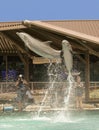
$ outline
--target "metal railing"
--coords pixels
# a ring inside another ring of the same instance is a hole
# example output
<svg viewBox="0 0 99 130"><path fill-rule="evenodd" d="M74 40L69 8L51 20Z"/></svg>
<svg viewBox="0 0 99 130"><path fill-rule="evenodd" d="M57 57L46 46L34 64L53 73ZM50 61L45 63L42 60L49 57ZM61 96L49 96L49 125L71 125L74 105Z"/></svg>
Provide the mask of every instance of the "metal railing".
<svg viewBox="0 0 99 130"><path fill-rule="evenodd" d="M45 102L47 104L51 104L55 105L56 104L52 104L55 103L62 102L64 97L64 92L65 92L67 88L66 87L67 83L65 82L54 82L54 86L53 84L53 89L49 91ZM48 90L47 88L51 86L53 83L53 82L30 82L30 86L34 93L33 96L36 104L40 104L45 95L47 90ZM0 82L0 100L4 99L7 100L11 99L12 101L16 96L17 88L15 86L15 82ZM95 100L99 101L99 82L90 82L89 96L90 100L94 102ZM70 102L75 102L75 89L72 89L70 98ZM83 95L83 100L85 100L85 92ZM56 99L57 99L56 102L52 101ZM64 86L65 84L65 88L64 90Z"/></svg>
<svg viewBox="0 0 99 130"><path fill-rule="evenodd" d="M16 91L15 82L0 82L0 93L13 92L15 92ZM29 82L30 88L33 90L39 90L43 91L43 90L48 88L53 82ZM61 86L66 82L54 82L54 85L57 86Z"/></svg>
<svg viewBox="0 0 99 130"><path fill-rule="evenodd" d="M0 93L13 92L15 92L16 91L15 82L0 82ZM31 82L29 83L31 88L31 89L36 91L37 90L43 91L44 90L50 86L53 82ZM92 87L93 90L94 88L94 90L99 88L99 82L90 82L90 92ZM54 82L54 86L56 87L60 86L60 87L64 85L65 84L67 83L65 82Z"/></svg>

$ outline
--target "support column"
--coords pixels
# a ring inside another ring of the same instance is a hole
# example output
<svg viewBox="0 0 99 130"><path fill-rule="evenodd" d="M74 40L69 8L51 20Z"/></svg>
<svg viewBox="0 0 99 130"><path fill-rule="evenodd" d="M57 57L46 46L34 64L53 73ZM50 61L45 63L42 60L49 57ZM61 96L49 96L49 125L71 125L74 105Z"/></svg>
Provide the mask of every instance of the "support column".
<svg viewBox="0 0 99 130"><path fill-rule="evenodd" d="M5 58L6 68L6 83L8 80L8 59L6 54Z"/></svg>
<svg viewBox="0 0 99 130"><path fill-rule="evenodd" d="M8 58L6 54L5 56L4 54L3 59L5 66L5 79L7 83L8 80Z"/></svg>
<svg viewBox="0 0 99 130"><path fill-rule="evenodd" d="M27 57L28 56L24 54L19 51L17 47L17 51L19 56L21 60L24 64L24 77L28 82L29 80L29 58Z"/></svg>
<svg viewBox="0 0 99 130"><path fill-rule="evenodd" d="M29 59L27 57L25 61L26 61L24 64L24 77L28 82L29 80Z"/></svg>
<svg viewBox="0 0 99 130"><path fill-rule="evenodd" d="M85 58L86 62L85 73L85 100L88 101L89 99L89 94L90 80L90 61L89 52L86 52Z"/></svg>

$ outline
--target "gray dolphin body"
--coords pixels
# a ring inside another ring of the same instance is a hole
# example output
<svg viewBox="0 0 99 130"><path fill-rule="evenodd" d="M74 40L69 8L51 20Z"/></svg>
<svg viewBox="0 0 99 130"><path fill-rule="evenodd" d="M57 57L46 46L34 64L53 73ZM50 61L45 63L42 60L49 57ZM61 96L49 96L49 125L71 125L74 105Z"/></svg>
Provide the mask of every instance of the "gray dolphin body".
<svg viewBox="0 0 99 130"><path fill-rule="evenodd" d="M60 55L61 51L58 51L54 49L49 46L49 42L52 42L50 41L43 42L33 37L26 33L22 32L18 33L19 32L15 33L23 40L25 44L30 50L43 57L46 58L52 59L53 58L60 58Z"/></svg>
<svg viewBox="0 0 99 130"><path fill-rule="evenodd" d="M68 72L72 72L71 71L73 67L73 59L72 52L72 48L70 44L67 40L63 40L62 43L63 56L66 67L68 71Z"/></svg>
<svg viewBox="0 0 99 130"><path fill-rule="evenodd" d="M62 51L58 51L50 47L48 43L49 43L49 41L43 42L37 39L36 39L28 34L23 32L18 33L17 31L17 35L23 40L25 44L30 50L43 57L46 58L52 59L53 58L60 58L61 52ZM73 62L72 53L71 54L72 49L70 44L67 40L63 40L62 42L62 46L63 56L66 68L67 68L68 72L71 72L73 66Z"/></svg>

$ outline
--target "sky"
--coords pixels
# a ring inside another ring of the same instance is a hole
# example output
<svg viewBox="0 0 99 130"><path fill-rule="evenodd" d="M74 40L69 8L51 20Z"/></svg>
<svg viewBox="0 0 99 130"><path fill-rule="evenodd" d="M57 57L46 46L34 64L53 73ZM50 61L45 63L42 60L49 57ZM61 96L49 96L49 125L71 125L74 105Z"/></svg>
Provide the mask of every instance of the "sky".
<svg viewBox="0 0 99 130"><path fill-rule="evenodd" d="M87 20L98 19L99 21L99 0L0 0L0 22L13 21L30 20Z"/></svg>

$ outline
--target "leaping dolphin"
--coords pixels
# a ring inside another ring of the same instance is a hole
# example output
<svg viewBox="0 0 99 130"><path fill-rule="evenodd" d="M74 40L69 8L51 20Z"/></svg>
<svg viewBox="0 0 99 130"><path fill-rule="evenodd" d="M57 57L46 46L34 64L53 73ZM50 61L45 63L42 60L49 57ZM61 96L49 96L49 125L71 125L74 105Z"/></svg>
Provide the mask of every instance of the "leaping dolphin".
<svg viewBox="0 0 99 130"><path fill-rule="evenodd" d="M63 56L66 68L67 68L68 72L71 72L73 67L73 59L72 52L72 48L70 44L67 40L63 40L62 42L62 46Z"/></svg>
<svg viewBox="0 0 99 130"><path fill-rule="evenodd" d="M33 37L26 33L22 32L18 33L20 32L15 33L23 40L25 44L30 50L43 57L46 58L52 59L53 58L60 58L60 55L61 51L56 50L50 47L49 44L51 41L49 41L43 42Z"/></svg>
<svg viewBox="0 0 99 130"><path fill-rule="evenodd" d="M22 39L25 44L30 50L43 57L46 58L52 59L54 58L58 59L56 58L61 58L61 52L63 51L63 54L64 62L68 72L71 72L73 67L73 59L72 52L72 48L70 44L67 40L63 40L62 43L62 51L60 49L59 51L54 49L49 46L49 43L52 41L49 41L43 42L33 37L26 33L22 32L18 33L20 32L15 33ZM77 73L73 75L78 75Z"/></svg>

